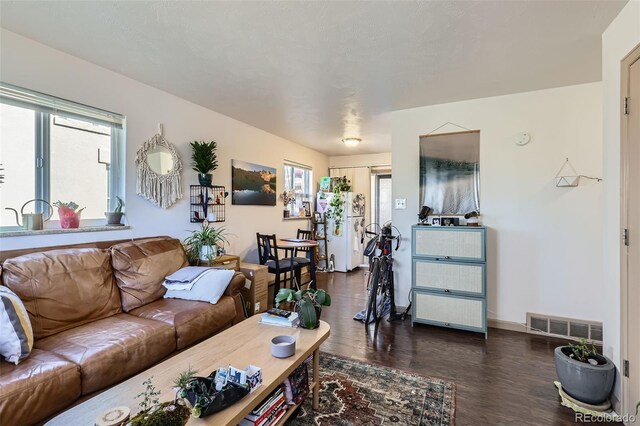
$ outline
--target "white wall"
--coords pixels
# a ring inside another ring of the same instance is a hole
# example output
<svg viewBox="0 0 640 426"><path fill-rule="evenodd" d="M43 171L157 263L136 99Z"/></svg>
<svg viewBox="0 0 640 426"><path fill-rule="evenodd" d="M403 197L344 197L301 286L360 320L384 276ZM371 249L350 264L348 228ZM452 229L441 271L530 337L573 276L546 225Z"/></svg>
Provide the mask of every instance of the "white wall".
<svg viewBox="0 0 640 426"><path fill-rule="evenodd" d="M390 151L385 153L339 156L333 156L329 158L329 168L343 168L365 166L390 166L392 162L392 156Z"/></svg>
<svg viewBox="0 0 640 426"><path fill-rule="evenodd" d="M193 140L216 140L218 144L219 167L214 173L214 183L225 185L230 192L231 176L231 159L242 160L278 168L277 193L283 192L283 159L287 159L312 166L315 179L328 174L328 157L317 152L141 83L2 29L0 44L3 59L0 63L0 79L9 83L126 115L127 119L126 148L126 208L127 218L133 229L129 231L70 234L48 236L3 238L0 243L2 250L155 235L168 235L183 238L199 225L189 223L189 205L187 196L168 210L161 210L135 194L135 155L141 144L157 132L158 123L164 123L165 137L175 145L183 161L183 192L188 195L188 185L197 183L196 173L189 167L190 149L188 143ZM274 233L283 236L293 236L298 227L305 228L308 221L282 221L282 201L276 206L232 206L230 196L227 200L227 220L224 224L233 235L229 238L231 246L229 251L255 262L255 235L256 231Z"/></svg>
<svg viewBox="0 0 640 426"><path fill-rule="evenodd" d="M630 1L614 20L603 34L602 38L603 138L604 197L604 238L603 243L604 277L605 277L603 297L604 311L604 353L619 365L620 361L620 240L621 231L620 208L621 203L620 192L620 122L621 100L621 61L640 41L640 2ZM615 392L619 399L620 389L618 383Z"/></svg>
<svg viewBox="0 0 640 426"><path fill-rule="evenodd" d="M407 210L393 210L393 222L407 238L397 255L399 296L398 303L405 301L411 284L411 262L410 226L416 222L419 205L419 136L426 134L446 122L452 122L470 129L480 129L481 197L482 222L488 227L488 312L490 318L519 323L526 322L526 311L594 320L603 320L602 293L602 220L603 184L583 179L577 188L556 188L553 177L568 156L580 174L602 176L601 107L601 83L587 84L396 111L392 113L393 198L407 198ZM531 132L533 142L523 147L514 145L514 136L521 131ZM449 125L438 131L445 132L461 130Z"/></svg>

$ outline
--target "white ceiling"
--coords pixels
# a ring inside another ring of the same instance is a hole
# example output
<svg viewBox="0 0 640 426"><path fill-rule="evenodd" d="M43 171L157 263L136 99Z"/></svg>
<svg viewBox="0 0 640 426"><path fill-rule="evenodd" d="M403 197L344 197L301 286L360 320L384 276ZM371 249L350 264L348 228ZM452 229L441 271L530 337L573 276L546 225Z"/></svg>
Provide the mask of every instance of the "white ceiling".
<svg viewBox="0 0 640 426"><path fill-rule="evenodd" d="M601 34L624 5L626 1L447 1L401 2L204 2L167 1L119 2L33 1L0 1L0 26L270 132L332 155L391 151L389 111L419 106L596 81L601 79ZM364 140L356 150L342 146L341 137L358 136Z"/></svg>

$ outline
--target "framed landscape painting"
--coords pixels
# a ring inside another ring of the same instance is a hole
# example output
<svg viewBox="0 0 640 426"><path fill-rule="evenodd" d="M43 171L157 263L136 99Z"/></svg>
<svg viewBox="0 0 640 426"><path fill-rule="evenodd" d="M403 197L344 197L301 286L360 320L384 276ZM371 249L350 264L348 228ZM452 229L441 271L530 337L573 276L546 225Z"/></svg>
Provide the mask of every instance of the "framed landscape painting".
<svg viewBox="0 0 640 426"><path fill-rule="evenodd" d="M276 169L269 167L237 160L232 160L232 205L265 205L276 206Z"/></svg>

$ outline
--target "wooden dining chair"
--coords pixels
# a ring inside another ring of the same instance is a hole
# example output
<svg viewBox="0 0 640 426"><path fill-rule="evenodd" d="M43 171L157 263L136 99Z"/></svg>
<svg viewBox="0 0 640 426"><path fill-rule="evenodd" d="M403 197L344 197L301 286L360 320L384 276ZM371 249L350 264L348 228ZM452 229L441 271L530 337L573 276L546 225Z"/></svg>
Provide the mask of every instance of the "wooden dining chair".
<svg viewBox="0 0 640 426"><path fill-rule="evenodd" d="M287 274L292 272L291 258L279 258L278 251L277 240L275 234L263 234L257 233L257 240L259 260L260 264L268 267L268 272L275 275L274 298L280 289L280 283L283 282L286 288ZM294 273L299 276L300 272L300 265L294 261L293 266ZM289 279L292 277L289 274ZM283 276L281 280L281 275Z"/></svg>
<svg viewBox="0 0 640 426"><path fill-rule="evenodd" d="M313 247L306 247L304 248L296 248L294 254L294 261L300 265L300 269L306 267L311 268L311 256L315 256L315 251ZM312 231L299 229L298 228L296 238L301 239L312 240ZM301 271L298 279L302 286L301 278ZM306 284L311 281L308 281L303 284Z"/></svg>

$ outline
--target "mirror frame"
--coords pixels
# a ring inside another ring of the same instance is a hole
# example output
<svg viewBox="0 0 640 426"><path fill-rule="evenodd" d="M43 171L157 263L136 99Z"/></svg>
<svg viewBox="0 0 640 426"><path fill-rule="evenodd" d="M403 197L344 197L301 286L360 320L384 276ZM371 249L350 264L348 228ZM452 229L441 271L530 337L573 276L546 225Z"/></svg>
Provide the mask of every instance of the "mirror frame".
<svg viewBox="0 0 640 426"><path fill-rule="evenodd" d="M422 181L422 162L421 155L422 157L421 147L423 140L432 137L445 137L443 136L453 137L457 135L478 134L478 167L480 164L480 140L481 130L468 130L454 132L430 133L419 136L419 189L419 199L421 200L421 204L424 205L426 201L423 200ZM474 194L475 211L480 212L480 172L479 170L475 176L474 181L476 181L474 184L475 189ZM434 206L434 211L430 213L430 215L437 216L449 216L454 217L458 216L463 217L467 212L458 212L454 213L436 212Z"/></svg>
<svg viewBox="0 0 640 426"><path fill-rule="evenodd" d="M160 134L157 134L150 139L145 141L137 152L136 159L137 180L136 187L136 193L161 208L166 209L170 207L182 198L181 178L182 170L182 163L178 154L174 146L170 143ZM173 167L169 173L165 174L159 174L152 170L148 163L147 158L150 151L157 147L163 147L167 148L172 158L173 163Z"/></svg>

